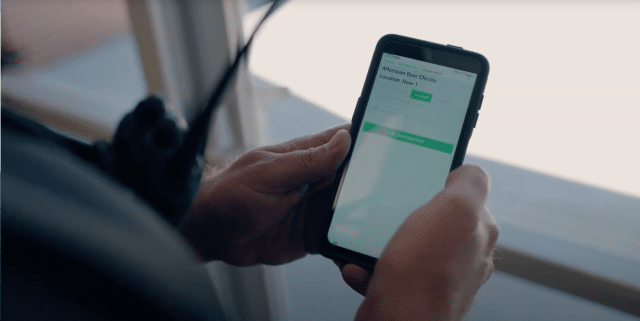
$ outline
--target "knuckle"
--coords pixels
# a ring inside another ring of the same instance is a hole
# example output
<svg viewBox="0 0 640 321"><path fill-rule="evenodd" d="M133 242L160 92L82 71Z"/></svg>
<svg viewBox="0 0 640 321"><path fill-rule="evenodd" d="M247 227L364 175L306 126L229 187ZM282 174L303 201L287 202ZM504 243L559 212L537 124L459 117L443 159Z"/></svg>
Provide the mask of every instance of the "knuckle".
<svg viewBox="0 0 640 321"><path fill-rule="evenodd" d="M484 280L482 281L486 282L491 276L495 268L495 264L494 263L493 258L490 257L487 262L486 267L484 273Z"/></svg>
<svg viewBox="0 0 640 321"><path fill-rule="evenodd" d="M243 163L245 162L249 162L247 163L253 162L259 159L260 157L259 152L255 150L251 150L243 155L238 161Z"/></svg>
<svg viewBox="0 0 640 321"><path fill-rule="evenodd" d="M303 166L308 169L314 170L324 162L327 160L325 158L327 154L325 150L325 145L320 147L314 147L304 150L301 156L302 167Z"/></svg>
<svg viewBox="0 0 640 321"><path fill-rule="evenodd" d="M490 224L489 224L487 228L489 232L489 247L492 248L496 245L499 235L499 229L497 225L498 224L492 223Z"/></svg>
<svg viewBox="0 0 640 321"><path fill-rule="evenodd" d="M305 149L301 156L301 161L303 166L309 168L314 166L315 162L315 156L312 149Z"/></svg>

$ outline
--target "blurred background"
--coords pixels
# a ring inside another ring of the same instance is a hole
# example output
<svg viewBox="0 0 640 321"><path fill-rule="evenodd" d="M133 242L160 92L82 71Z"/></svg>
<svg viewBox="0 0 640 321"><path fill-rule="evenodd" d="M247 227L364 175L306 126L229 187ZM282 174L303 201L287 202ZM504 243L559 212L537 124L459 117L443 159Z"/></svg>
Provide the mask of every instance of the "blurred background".
<svg viewBox="0 0 640 321"><path fill-rule="evenodd" d="M501 228L497 270L479 294L467 320L633 320L640 315L640 153L638 146L640 115L640 41L640 2L632 1L320 1L287 0L260 30L237 84L216 119L208 154L212 164L253 147L316 132L351 119L376 42L383 35L393 33L460 47L486 55L491 68L480 117L469 147L466 162L481 164L493 178L489 205ZM163 92L174 112L188 122L197 105L237 47L265 12L270 1L149 1L100 0L82 1L31 1L3 0L2 5L2 100L17 107L18 111L89 140L109 139L119 119L149 92ZM343 284L337 268L328 259L312 256L284 266L237 269L216 263L210 264L213 279L220 292L229 293L228 312L232 319L351 320L362 298Z"/></svg>

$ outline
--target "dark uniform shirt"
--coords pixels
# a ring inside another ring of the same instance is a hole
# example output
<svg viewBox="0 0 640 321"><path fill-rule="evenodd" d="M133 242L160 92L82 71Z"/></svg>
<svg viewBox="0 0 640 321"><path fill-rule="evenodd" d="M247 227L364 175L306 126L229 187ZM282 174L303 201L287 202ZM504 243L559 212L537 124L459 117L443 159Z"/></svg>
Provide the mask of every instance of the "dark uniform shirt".
<svg viewBox="0 0 640 321"><path fill-rule="evenodd" d="M3 107L2 118L1 191L2 195L1 240L2 267L1 272L2 318L8 320L151 319L181 320L224 319L218 299L204 268L173 227L135 193L107 175L91 162L95 156L92 149L38 123L8 112Z"/></svg>

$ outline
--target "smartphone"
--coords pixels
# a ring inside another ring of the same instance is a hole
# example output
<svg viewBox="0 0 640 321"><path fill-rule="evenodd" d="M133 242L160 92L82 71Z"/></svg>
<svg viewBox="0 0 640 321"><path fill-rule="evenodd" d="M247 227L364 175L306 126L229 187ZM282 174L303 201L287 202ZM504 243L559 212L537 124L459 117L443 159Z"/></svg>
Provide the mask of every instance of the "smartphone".
<svg viewBox="0 0 640 321"><path fill-rule="evenodd" d="M468 143L478 118L489 70L489 63L484 56L455 46L438 44L397 35L386 35L378 41L353 118L351 130L352 146L329 191L331 201L326 202L326 216L321 225L319 252L327 257L345 262L351 262L372 270L384 247L407 216L430 199L444 187L449 172L462 164Z"/></svg>

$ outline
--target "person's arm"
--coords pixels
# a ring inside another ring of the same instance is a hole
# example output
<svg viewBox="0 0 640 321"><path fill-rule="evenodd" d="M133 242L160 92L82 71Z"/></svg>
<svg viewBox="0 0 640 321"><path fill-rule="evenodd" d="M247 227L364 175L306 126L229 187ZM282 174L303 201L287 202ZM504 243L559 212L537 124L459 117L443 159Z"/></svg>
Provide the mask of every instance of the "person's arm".
<svg viewBox="0 0 640 321"><path fill-rule="evenodd" d="M480 287L489 277L493 269L493 251L498 235L498 227L485 205L489 189L489 176L478 166L465 165L450 173L446 187L429 202L408 217L389 242L375 268L373 275L351 263L341 269L345 280L353 289L367 296L357 312L356 320L461 320L471 306L474 297Z"/></svg>

